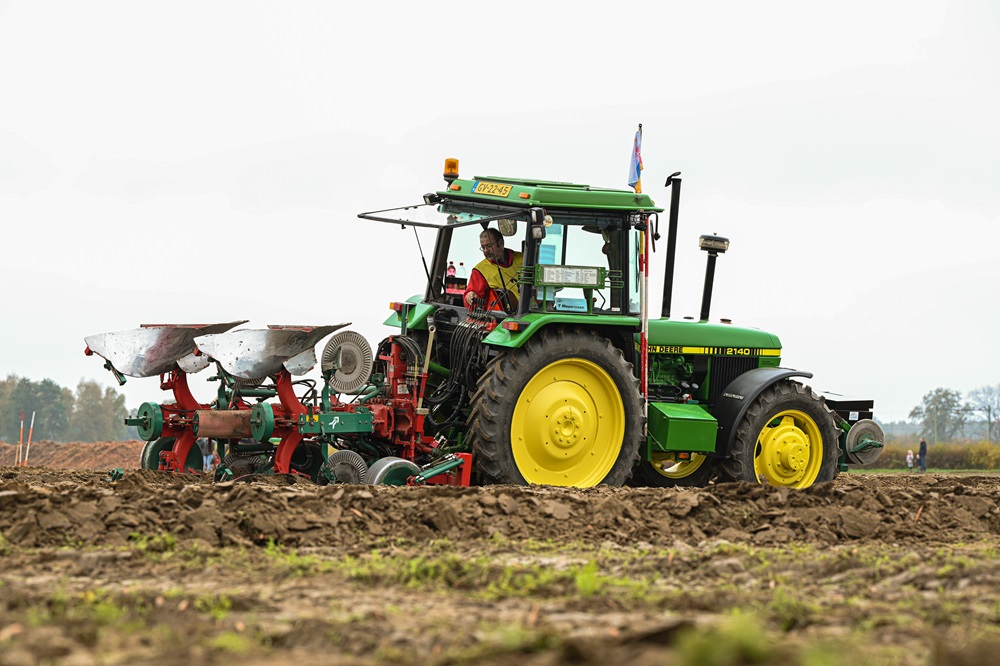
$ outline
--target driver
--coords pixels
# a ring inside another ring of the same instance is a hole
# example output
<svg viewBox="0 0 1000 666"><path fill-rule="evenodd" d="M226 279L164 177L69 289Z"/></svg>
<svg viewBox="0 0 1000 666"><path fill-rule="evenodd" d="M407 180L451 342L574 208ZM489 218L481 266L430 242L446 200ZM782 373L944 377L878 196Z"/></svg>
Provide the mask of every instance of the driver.
<svg viewBox="0 0 1000 666"><path fill-rule="evenodd" d="M470 276L463 298L467 307L472 307L474 297L486 302L490 290L504 291L509 301L504 303L512 312L517 306L517 297L518 279L523 263L523 253L504 248L504 238L498 230L488 227L480 235L480 248L485 258L475 266Z"/></svg>

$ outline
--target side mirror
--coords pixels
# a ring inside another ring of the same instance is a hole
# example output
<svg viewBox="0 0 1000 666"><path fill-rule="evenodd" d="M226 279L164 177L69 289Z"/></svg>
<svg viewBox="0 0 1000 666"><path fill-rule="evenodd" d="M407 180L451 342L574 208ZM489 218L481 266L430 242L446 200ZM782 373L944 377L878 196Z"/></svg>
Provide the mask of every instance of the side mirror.
<svg viewBox="0 0 1000 666"><path fill-rule="evenodd" d="M506 237L510 237L515 235L517 231L517 221L513 219L500 219L498 222L498 228L501 234Z"/></svg>

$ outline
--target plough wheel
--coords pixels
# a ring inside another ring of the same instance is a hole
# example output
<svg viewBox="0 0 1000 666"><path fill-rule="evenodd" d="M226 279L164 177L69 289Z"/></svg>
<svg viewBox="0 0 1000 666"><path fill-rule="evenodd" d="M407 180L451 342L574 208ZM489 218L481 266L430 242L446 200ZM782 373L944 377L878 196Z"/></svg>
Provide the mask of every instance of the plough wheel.
<svg viewBox="0 0 1000 666"><path fill-rule="evenodd" d="M140 455L140 469L158 470L160 462L159 454L163 451L173 449L176 437L165 437L145 443ZM200 448L195 444L189 450L185 465L185 470L190 469L201 471L203 467L203 457Z"/></svg>
<svg viewBox="0 0 1000 666"><path fill-rule="evenodd" d="M807 488L816 483L833 480L838 473L837 463L839 455L838 431L831 411L823 400L808 387L790 380L782 380L768 387L756 398L735 428L736 436L731 457L723 463L725 475L735 480L794 488Z"/></svg>
<svg viewBox="0 0 1000 666"><path fill-rule="evenodd" d="M290 468L295 471L309 476L314 482L319 483L321 470L325 461L322 455L320 443L312 441L302 441L296 447L292 455L290 463Z"/></svg>
<svg viewBox="0 0 1000 666"><path fill-rule="evenodd" d="M642 461L635 472L633 485L643 486L664 487L680 486L685 487L705 487L717 472L717 462L701 454L693 453L690 460L677 460L674 453L653 453L653 461Z"/></svg>
<svg viewBox="0 0 1000 666"><path fill-rule="evenodd" d="M510 350L497 358L479 380L469 420L471 440L480 474L487 483L516 484L541 484L582 487L604 484L619 486L627 481L637 460L642 436L642 397L631 366L609 340L590 332L557 328L543 330L521 348Z"/></svg>

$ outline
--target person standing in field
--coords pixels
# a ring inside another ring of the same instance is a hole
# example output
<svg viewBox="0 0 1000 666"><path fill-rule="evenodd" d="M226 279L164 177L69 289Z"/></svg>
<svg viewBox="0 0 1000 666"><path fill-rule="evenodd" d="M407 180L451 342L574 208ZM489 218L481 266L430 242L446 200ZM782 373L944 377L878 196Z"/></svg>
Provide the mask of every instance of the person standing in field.
<svg viewBox="0 0 1000 666"><path fill-rule="evenodd" d="M914 472L914 461L915 457L912 450L908 450L906 457L906 461L908 472Z"/></svg>
<svg viewBox="0 0 1000 666"><path fill-rule="evenodd" d="M203 455L203 471L207 473L212 470L215 455L214 444L212 440L207 438L200 438L198 443Z"/></svg>
<svg viewBox="0 0 1000 666"><path fill-rule="evenodd" d="M921 437L919 443L918 452L919 472L926 472L927 443L924 437Z"/></svg>

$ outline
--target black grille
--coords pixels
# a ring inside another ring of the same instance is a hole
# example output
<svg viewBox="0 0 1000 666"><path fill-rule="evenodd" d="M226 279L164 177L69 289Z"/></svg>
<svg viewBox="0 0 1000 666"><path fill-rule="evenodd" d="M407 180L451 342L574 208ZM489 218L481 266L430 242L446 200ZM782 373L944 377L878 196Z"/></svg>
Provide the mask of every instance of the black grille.
<svg viewBox="0 0 1000 666"><path fill-rule="evenodd" d="M710 387L709 394L709 404L714 406L718 398L728 385L732 381L742 374L759 366L759 357L712 356L711 360L709 380Z"/></svg>

